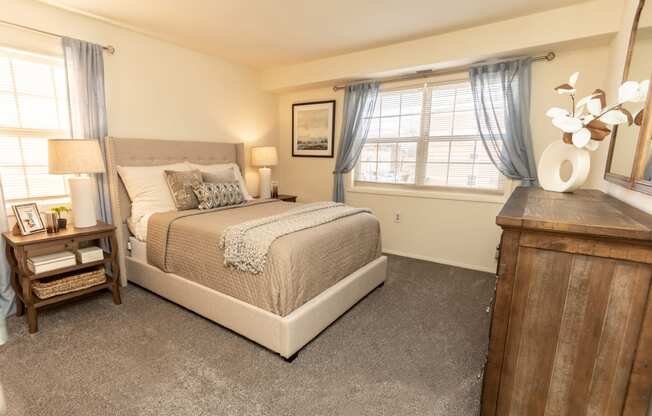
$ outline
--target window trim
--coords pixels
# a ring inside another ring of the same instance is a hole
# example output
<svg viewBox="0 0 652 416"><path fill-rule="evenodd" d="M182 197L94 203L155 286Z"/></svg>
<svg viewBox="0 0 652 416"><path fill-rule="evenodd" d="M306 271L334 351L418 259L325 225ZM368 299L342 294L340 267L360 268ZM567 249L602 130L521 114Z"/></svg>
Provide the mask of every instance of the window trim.
<svg viewBox="0 0 652 416"><path fill-rule="evenodd" d="M499 173L502 178L502 188L498 189L475 187L459 187L435 185L426 185L422 182L426 175L419 170L426 168L427 153L424 148L430 141L461 141L470 140L477 141L480 137L475 135L455 136L439 136L422 135L414 137L390 138L385 139L381 138L368 139L365 143L397 143L404 142L417 143L416 167L414 184L404 184L398 183L365 181L356 179L359 160L350 175L350 180L346 180L347 187L346 192L374 194L408 196L442 199L463 200L504 203L513 190L515 181ZM386 92L397 92L424 87L424 100L430 100L431 90L425 87L429 84L447 85L470 81L467 73L455 73L441 76L427 78L418 83L404 81L382 89L381 93ZM422 112L421 130L425 132L424 121L429 129L429 115Z"/></svg>
<svg viewBox="0 0 652 416"><path fill-rule="evenodd" d="M345 182L345 189L346 193L420 198L478 202L498 204L504 204L517 185L517 182L505 177L503 189L499 190L495 190L479 188L466 188L434 186L422 186L372 182L356 181L353 172Z"/></svg>

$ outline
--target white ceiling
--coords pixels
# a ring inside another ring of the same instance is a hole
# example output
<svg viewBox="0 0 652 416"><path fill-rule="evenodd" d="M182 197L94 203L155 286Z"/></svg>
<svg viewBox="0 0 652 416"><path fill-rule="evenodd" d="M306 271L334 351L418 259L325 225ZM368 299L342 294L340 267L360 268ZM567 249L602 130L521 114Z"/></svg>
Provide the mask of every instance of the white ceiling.
<svg viewBox="0 0 652 416"><path fill-rule="evenodd" d="M40 0L47 3L94 16L197 50L257 68L268 68L316 59L417 38L433 34L539 12L581 2L585 0L184 0Z"/></svg>

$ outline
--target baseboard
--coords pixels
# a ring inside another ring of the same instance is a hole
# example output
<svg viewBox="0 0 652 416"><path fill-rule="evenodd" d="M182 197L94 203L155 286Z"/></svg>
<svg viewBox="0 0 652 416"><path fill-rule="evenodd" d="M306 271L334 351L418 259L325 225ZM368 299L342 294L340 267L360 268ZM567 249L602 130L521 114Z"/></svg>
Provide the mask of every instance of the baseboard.
<svg viewBox="0 0 652 416"><path fill-rule="evenodd" d="M383 249L383 253L404 257L427 261L461 268L485 272L493 274L497 273L496 272L496 266L490 267L482 266L453 261L447 259L430 257L421 255L403 252L395 250L391 250Z"/></svg>

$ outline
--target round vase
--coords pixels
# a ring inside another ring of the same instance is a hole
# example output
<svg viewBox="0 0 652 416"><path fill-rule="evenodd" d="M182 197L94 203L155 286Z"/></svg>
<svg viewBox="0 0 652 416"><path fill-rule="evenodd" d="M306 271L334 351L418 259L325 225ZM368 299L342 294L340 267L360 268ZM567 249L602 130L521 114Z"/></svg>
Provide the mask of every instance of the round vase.
<svg viewBox="0 0 652 416"><path fill-rule="evenodd" d="M544 151L539 161L537 172L539 181L542 188L548 191L561 192L571 192L583 185L587 179L590 171L590 155L588 150L584 149L580 149L572 145L567 144L560 140L549 145ZM562 164L567 161L572 167L572 172L567 180L562 179L561 174Z"/></svg>

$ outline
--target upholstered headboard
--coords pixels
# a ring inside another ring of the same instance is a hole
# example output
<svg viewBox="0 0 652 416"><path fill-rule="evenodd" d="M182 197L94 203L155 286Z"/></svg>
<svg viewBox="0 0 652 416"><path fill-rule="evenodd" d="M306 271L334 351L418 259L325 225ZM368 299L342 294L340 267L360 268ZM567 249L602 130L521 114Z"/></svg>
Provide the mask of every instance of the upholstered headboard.
<svg viewBox="0 0 652 416"><path fill-rule="evenodd" d="M168 164L188 161L200 164L227 163L236 163L244 176L245 162L244 145L240 143L227 143L167 140L136 139L128 138L117 138L107 137L107 168L112 204L113 221L118 229L118 233L120 260L124 276L126 271L124 261L129 233L125 223L130 214L131 201L122 182L117 173L116 166L150 166Z"/></svg>

